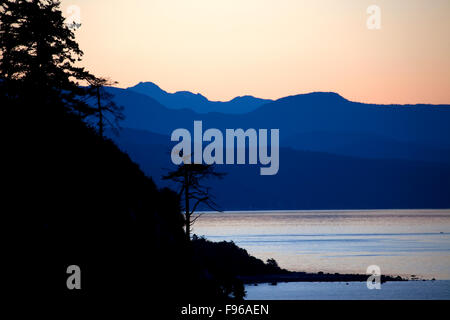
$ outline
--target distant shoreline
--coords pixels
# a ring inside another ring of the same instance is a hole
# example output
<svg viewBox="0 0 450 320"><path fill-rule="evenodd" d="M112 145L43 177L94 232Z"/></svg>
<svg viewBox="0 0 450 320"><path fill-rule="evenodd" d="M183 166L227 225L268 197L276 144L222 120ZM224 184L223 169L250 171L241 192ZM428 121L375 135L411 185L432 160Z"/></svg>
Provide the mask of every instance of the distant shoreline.
<svg viewBox="0 0 450 320"><path fill-rule="evenodd" d="M251 284L268 283L275 284L279 282L366 282L370 274L352 274L326 273L320 272L316 273L298 272L288 272L290 273L265 275L243 276L237 276L245 284ZM435 279L428 280L422 279L409 279L398 276L382 275L381 278L382 283L390 281L414 281L418 280L423 281L434 281Z"/></svg>

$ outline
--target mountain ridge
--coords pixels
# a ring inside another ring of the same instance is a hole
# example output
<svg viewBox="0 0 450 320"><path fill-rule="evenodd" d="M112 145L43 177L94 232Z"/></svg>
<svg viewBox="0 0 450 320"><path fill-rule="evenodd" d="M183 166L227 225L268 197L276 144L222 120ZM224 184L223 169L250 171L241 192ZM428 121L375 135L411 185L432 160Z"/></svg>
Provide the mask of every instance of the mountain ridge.
<svg viewBox="0 0 450 320"><path fill-rule="evenodd" d="M330 151L325 147L333 141L333 135L350 137L349 141L343 141L349 146L361 144L361 137L368 137L369 141L381 140L374 144L383 147L384 141L391 140L391 145L398 143L421 146L433 149L450 149L450 105L407 105L403 106L391 105L384 106L364 104L349 101L336 94L313 94L292 96L265 104L253 111L245 114L226 114L217 112L203 113L197 113L187 108L178 110L170 109L150 97L131 90L109 87L107 91L115 96L114 100L117 104L125 107L124 112L126 117L123 123L124 127L145 130L166 135L170 135L172 131L178 128L191 128L194 120L202 120L205 128L217 128L223 130L229 128L268 128L280 128L280 140L283 146L301 149L313 141L296 141L297 137L307 136L315 138L313 133L318 132L326 133L332 139L323 145L319 143L315 151ZM358 155L353 149L349 155ZM438 158L438 152L434 152Z"/></svg>
<svg viewBox="0 0 450 320"><path fill-rule="evenodd" d="M160 178L165 172L161 169L173 167L170 158L171 149L176 142L170 141L170 136L174 129L184 128L193 133L193 122L201 120L203 124L203 132L209 128L226 129L269 129L278 128L280 132L280 166L277 176L259 176L259 166L251 165L219 166L228 173L226 178L211 185L217 196L217 200L226 210L255 209L363 209L409 208L441 208L450 207L450 199L445 193L450 187L450 105L377 105L352 102L335 93L314 93L289 96L262 105L253 111L243 114L229 114L217 112L198 113L188 108L172 110L149 96L128 89L106 88L113 95L116 103L124 106L125 119L123 123L126 132L113 140L137 162L146 173L164 185Z"/></svg>
<svg viewBox="0 0 450 320"><path fill-rule="evenodd" d="M237 96L227 101L212 101L210 100L200 93L195 93L183 90L170 93L162 89L156 84L152 82L140 82L136 85L125 89L146 95L156 100L160 103L171 109L181 109L185 108L190 109L199 113L218 112L233 114L238 114L250 112L254 110L265 103L273 101L273 100L257 98L250 95Z"/></svg>

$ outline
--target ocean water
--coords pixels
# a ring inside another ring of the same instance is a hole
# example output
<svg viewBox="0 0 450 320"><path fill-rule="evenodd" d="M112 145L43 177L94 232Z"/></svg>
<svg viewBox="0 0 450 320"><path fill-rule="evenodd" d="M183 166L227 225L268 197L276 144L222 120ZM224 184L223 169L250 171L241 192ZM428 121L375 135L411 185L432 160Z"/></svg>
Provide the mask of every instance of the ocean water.
<svg viewBox="0 0 450 320"><path fill-rule="evenodd" d="M437 281L419 281L397 282L387 282L382 284L379 290L375 289L369 290L364 282L351 282L347 283L341 282L332 283L322 282L301 282L279 283L275 286L268 284L250 285L246 286L247 300L432 300L436 299L443 300L450 300L450 280L439 280Z"/></svg>
<svg viewBox="0 0 450 320"><path fill-rule="evenodd" d="M280 266L293 271L355 273L365 273L369 265L379 265L382 274L399 275L409 277L414 275L422 279L450 280L450 210L378 210L376 211L293 211L271 212L240 212L206 213L197 220L193 232L198 235L203 235L213 241L231 240L251 254L261 259L275 258ZM302 284L282 284L290 287Z"/></svg>

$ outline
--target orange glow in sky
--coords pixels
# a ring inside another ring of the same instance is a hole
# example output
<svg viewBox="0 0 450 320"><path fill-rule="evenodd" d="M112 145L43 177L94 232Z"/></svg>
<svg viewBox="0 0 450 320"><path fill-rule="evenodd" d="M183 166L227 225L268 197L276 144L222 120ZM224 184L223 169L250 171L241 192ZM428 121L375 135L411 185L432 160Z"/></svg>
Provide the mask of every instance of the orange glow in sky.
<svg viewBox="0 0 450 320"><path fill-rule="evenodd" d="M350 100L383 104L394 103L450 103L450 0L201 0L62 0L63 13L68 16L67 8L71 5L79 6L81 26L76 32L77 39L84 54L82 65L98 76L105 76L118 81L120 87L132 86L141 81L153 81L166 91L188 90L202 93L211 100L228 100L236 96L250 94L258 97L274 99L289 95L317 91L334 91ZM371 4L378 5L381 11L381 29L369 30L366 23L370 15L366 11Z"/></svg>

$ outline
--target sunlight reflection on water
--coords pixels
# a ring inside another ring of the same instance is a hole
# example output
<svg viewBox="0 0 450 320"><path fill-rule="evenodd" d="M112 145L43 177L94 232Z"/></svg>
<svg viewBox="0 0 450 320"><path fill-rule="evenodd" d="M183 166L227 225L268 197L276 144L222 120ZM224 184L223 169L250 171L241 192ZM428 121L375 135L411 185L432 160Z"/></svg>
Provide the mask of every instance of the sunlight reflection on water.
<svg viewBox="0 0 450 320"><path fill-rule="evenodd" d="M413 274L427 278L450 279L450 210L381 210L377 211L293 211L271 212L241 212L205 213L194 226L194 233L205 236L212 241L232 240L252 254L261 259L275 258L281 267L296 271L365 273L367 266L374 264L380 266L382 273L409 276Z"/></svg>

